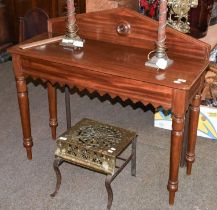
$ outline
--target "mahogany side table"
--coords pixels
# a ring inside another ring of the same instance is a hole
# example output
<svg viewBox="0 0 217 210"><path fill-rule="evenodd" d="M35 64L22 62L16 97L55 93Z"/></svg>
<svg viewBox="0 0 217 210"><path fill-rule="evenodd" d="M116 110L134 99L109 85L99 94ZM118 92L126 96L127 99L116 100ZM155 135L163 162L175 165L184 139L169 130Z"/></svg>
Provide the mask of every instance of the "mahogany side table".
<svg viewBox="0 0 217 210"><path fill-rule="evenodd" d="M129 99L135 102L140 102L146 105L150 103L156 108L161 106L165 109L171 109L173 114L172 121L170 160L169 179L167 187L169 191L169 203L174 204L175 193L178 189L178 177L180 156L183 139L183 134L185 118L185 114L190 105L189 140L186 157L187 165L187 174L191 174L192 164L195 159L195 152L196 136L198 121L201 89L203 88L206 69L209 63L209 54L210 46L204 43L170 28L167 29L167 38L168 56L175 62L166 71L156 71L155 69L145 66L145 62L149 53L153 49L157 34L158 22L143 16L136 12L125 8L120 8L111 10L82 14L77 16L77 22L79 29L79 34L82 38L86 39L85 46L82 52L76 52L59 45L58 42L23 50L16 46L10 49L13 59L14 72L16 77L17 91L20 110L23 133L23 144L26 149L28 159L32 159L32 149L33 141L31 135L30 117L28 93L26 82L26 77L38 78L47 83L48 87L50 118L50 122L53 138L56 137L57 114L56 101L56 91L55 84L57 83L63 86L76 87L80 90L86 89L90 92L96 91L101 95L108 94L113 98L118 96L123 100ZM57 18L49 20L49 34L45 34L28 41L29 42L46 38L52 35L64 34L65 30L65 18ZM117 33L117 28L126 23L130 25L130 29L127 34ZM183 82L177 82L180 78Z"/></svg>

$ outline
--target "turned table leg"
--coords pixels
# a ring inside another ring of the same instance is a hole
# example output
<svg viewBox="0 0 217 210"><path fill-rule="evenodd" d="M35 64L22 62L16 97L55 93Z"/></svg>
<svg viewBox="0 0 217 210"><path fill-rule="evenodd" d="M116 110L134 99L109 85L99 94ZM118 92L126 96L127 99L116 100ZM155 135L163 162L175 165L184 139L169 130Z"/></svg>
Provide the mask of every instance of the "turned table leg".
<svg viewBox="0 0 217 210"><path fill-rule="evenodd" d="M188 109L185 116L185 121L184 134L184 138L182 146L182 149L180 163L180 167L182 167L186 166L186 155L188 142L188 138L189 122L189 116L190 110Z"/></svg>
<svg viewBox="0 0 217 210"><path fill-rule="evenodd" d="M170 156L170 168L169 179L168 183L167 188L169 192L169 204L172 205L174 204L175 194L178 189L178 180L179 164L181 153L182 143L183 139L184 119L184 113L183 115L173 114L172 121L171 141Z"/></svg>
<svg viewBox="0 0 217 210"><path fill-rule="evenodd" d="M32 158L32 149L33 143L31 135L30 115L29 106L28 92L25 78L23 77L16 77L17 92L21 119L23 135L23 144L26 149L27 153L27 157L30 161Z"/></svg>
<svg viewBox="0 0 217 210"><path fill-rule="evenodd" d="M189 130L189 138L187 151L186 155L187 167L187 175L190 175L191 173L192 165L195 160L195 149L197 134L197 130L199 118L200 108L201 97L200 95L196 95L194 99L190 108L190 113Z"/></svg>
<svg viewBox="0 0 217 210"><path fill-rule="evenodd" d="M57 121L57 98L56 87L54 86L49 82L47 83L48 91L48 95L49 109L50 117L49 124L51 128L52 139L56 139L56 128L58 124Z"/></svg>

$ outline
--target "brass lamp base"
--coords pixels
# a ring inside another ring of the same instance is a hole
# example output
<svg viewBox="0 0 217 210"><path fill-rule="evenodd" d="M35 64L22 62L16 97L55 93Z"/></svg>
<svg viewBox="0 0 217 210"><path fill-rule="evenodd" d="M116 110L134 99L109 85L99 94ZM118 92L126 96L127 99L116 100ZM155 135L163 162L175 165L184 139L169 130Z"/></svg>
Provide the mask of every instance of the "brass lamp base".
<svg viewBox="0 0 217 210"><path fill-rule="evenodd" d="M145 66L147 66L159 69L163 69L163 70L167 68L171 65L173 64L173 60L169 59L168 57L158 58L157 56L153 56L153 57L146 62L145 61Z"/></svg>
<svg viewBox="0 0 217 210"><path fill-rule="evenodd" d="M75 49L78 48L83 48L84 46L85 40L80 38L81 37L77 36L73 38L71 38L67 37L63 38L61 42L60 41L60 45L68 47L75 48Z"/></svg>

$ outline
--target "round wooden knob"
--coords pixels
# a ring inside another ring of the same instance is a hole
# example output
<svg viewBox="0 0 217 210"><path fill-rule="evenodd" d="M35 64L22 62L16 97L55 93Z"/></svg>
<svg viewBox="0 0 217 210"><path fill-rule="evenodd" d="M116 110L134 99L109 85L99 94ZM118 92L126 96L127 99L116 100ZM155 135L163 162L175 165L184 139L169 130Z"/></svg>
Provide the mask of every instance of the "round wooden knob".
<svg viewBox="0 0 217 210"><path fill-rule="evenodd" d="M121 35L125 36L129 34L130 32L130 28L131 30L130 24L126 22L123 22L119 24L118 25L116 29L118 34Z"/></svg>

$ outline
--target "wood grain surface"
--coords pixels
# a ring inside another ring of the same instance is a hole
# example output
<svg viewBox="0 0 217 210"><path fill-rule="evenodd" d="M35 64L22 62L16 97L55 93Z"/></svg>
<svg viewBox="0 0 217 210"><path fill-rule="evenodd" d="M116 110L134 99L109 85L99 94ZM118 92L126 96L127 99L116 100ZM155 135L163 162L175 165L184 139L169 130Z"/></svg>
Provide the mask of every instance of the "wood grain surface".
<svg viewBox="0 0 217 210"><path fill-rule="evenodd" d="M155 49L155 45L157 38L157 32L158 22L142 15L135 11L125 8L119 8L103 11L87 13L86 15L79 14L76 16L79 29L79 35L84 38L98 40L106 42L111 43L140 48L143 48L151 50ZM167 27L166 34L167 38L166 40L167 52L182 56L190 57L198 59L204 59L208 59L210 50L210 46L207 44L180 32L174 29ZM65 18L58 18L50 19L48 25L50 33L52 25L52 31L54 36L65 33ZM122 36L118 34L116 29L119 24L124 22L130 24L131 28L130 33L126 36Z"/></svg>

